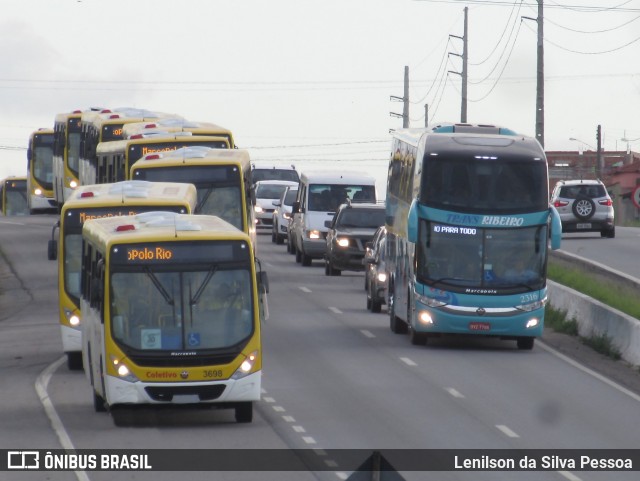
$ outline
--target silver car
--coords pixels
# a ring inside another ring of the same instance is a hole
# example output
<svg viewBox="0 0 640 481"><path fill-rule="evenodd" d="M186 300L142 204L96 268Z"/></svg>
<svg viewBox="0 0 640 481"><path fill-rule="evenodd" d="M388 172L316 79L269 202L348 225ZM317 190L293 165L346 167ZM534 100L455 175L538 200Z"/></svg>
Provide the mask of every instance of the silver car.
<svg viewBox="0 0 640 481"><path fill-rule="evenodd" d="M558 182L552 192L551 203L557 210L562 220L562 232L600 232L602 237L615 238L614 210L612 200L607 191L605 186L600 180L569 180Z"/></svg>

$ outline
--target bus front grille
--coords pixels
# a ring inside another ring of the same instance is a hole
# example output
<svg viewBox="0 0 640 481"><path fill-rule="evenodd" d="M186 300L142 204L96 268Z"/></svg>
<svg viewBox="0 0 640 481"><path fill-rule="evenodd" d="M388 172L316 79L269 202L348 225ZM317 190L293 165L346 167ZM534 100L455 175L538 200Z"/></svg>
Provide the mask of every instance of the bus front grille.
<svg viewBox="0 0 640 481"><path fill-rule="evenodd" d="M160 387L154 386L149 386L145 387L145 391L153 400L158 401L171 402L174 396L185 395L197 395L200 401L209 401L214 400L220 397L224 391L226 387L225 385L215 385L211 386L164 386Z"/></svg>

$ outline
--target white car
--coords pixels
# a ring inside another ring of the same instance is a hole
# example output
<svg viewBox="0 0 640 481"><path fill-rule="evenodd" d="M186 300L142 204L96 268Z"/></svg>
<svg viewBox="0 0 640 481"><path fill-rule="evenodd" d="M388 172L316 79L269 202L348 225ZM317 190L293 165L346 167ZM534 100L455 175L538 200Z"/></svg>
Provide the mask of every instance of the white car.
<svg viewBox="0 0 640 481"><path fill-rule="evenodd" d="M256 230L272 230L273 216L275 209L274 201L279 200L284 191L288 187L296 187L298 183L290 181L267 180L256 182L255 191L256 203L254 209L256 225Z"/></svg>
<svg viewBox="0 0 640 481"><path fill-rule="evenodd" d="M296 199L298 188L292 186L290 187L286 187L279 200L273 202L275 209L273 213L272 230L272 242L279 244L283 244L285 239L288 239L288 230L289 222L291 217L292 205Z"/></svg>

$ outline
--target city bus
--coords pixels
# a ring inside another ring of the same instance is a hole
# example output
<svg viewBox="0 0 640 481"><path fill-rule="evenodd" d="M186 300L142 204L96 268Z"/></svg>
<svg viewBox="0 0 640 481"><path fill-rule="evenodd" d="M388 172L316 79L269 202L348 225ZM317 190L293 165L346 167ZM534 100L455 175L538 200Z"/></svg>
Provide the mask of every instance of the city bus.
<svg viewBox="0 0 640 481"><path fill-rule="evenodd" d="M487 336L515 340L519 349L532 349L536 338L543 333L544 309L547 299L546 270L548 248L560 248L561 226L557 211L549 205L547 161L542 147L535 139L517 134L509 129L488 125L446 124L424 129L401 129L394 132L388 176L386 224L389 282L388 305L391 330L396 333L409 332L413 344L424 344L431 337L457 334Z"/></svg>
<svg viewBox="0 0 640 481"><path fill-rule="evenodd" d="M96 158L96 168L92 172L95 176L92 183L104 183L121 181L130 179L130 171L135 162L148 153L167 152L173 151L183 147L197 145L219 149L229 149L229 143L227 138L206 136L193 136L189 131L172 134L138 134L128 139L98 143Z"/></svg>
<svg viewBox="0 0 640 481"><path fill-rule="evenodd" d="M197 198L195 188L192 184L136 182L127 181L113 184L87 185L79 187L63 206L59 221L54 227L48 247L48 259L58 261L58 317L62 337L63 349L66 354L68 369L82 369L81 344L80 279L82 227L85 221L96 218L118 216L157 211L169 211L188 214L194 213ZM55 240L55 233L59 228L58 241Z"/></svg>
<svg viewBox="0 0 640 481"><path fill-rule="evenodd" d="M248 234L255 245L256 237L256 226L254 210L254 199L252 186L250 157L248 151L243 149L217 149L200 146L191 146L171 152L150 153L141 158L131 169L131 178L135 180L158 181L173 181L194 183L198 191L198 204L194 213L218 216Z"/></svg>
<svg viewBox="0 0 640 481"><path fill-rule="evenodd" d="M54 147L53 170L53 187L56 206L59 210L75 188L79 185L79 172L81 128L80 121L83 110L75 110L71 112L56 114L54 121Z"/></svg>
<svg viewBox="0 0 640 481"><path fill-rule="evenodd" d="M2 215L7 216L28 215L27 186L27 180L26 176L11 176L3 180L0 184L0 198Z"/></svg>
<svg viewBox="0 0 640 481"><path fill-rule="evenodd" d="M266 317L267 278L255 257L252 243L248 235L215 216L197 215L189 216L165 213L159 218L132 216L87 221L83 227L81 297L81 308L84 318L82 349L86 375L93 389L95 411L111 410L115 424L119 425L135 405L185 405L235 409L236 422L252 422L254 402L260 400L262 363L261 320Z"/></svg>
<svg viewBox="0 0 640 481"><path fill-rule="evenodd" d="M82 133L80 153L79 178L80 184L87 185L106 182L97 180L97 148L100 143L125 139L123 128L125 124L130 123L159 120L163 118L181 118L177 115L152 111L144 109L122 107L113 109L102 109L84 114L81 119L81 129Z"/></svg>
<svg viewBox="0 0 640 481"><path fill-rule="evenodd" d="M29 137L29 141L27 151L27 196L29 212L34 213L38 211L49 210L56 207L56 203L53 190L53 160L54 138L54 130L42 128L31 133Z"/></svg>
<svg viewBox="0 0 640 481"><path fill-rule="evenodd" d="M207 136L223 137L228 140L230 148L236 148L232 133L230 130L213 123L205 122L197 122L191 121L181 118L165 118L150 122L134 122L123 125L123 138L126 139L138 134L153 133L159 134L166 133L189 132L194 136L198 136L202 135Z"/></svg>

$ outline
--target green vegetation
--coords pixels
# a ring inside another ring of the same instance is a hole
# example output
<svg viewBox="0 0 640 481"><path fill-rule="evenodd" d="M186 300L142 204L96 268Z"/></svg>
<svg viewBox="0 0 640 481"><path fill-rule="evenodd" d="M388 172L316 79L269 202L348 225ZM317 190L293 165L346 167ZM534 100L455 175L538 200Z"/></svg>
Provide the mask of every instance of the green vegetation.
<svg viewBox="0 0 640 481"><path fill-rule="evenodd" d="M548 278L560 284L564 285L600 301L633 317L640 319L640 300L637 295L608 282L601 282L588 274L578 269L567 268L563 267L551 258L548 265Z"/></svg>
<svg viewBox="0 0 640 481"><path fill-rule="evenodd" d="M578 336L578 324L576 319L566 320L566 311L557 310L547 305L545 311L545 325L558 332L574 336Z"/></svg>

